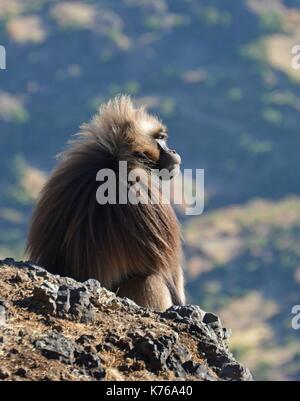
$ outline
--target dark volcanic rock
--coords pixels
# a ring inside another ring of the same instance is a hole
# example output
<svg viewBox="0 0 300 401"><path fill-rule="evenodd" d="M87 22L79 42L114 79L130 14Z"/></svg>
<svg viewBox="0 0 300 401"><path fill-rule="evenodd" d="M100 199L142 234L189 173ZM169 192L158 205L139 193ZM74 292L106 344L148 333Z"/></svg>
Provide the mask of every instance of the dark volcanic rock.
<svg viewBox="0 0 300 401"><path fill-rule="evenodd" d="M0 380L2 380L6 379L10 377L10 373L7 370L0 367Z"/></svg>
<svg viewBox="0 0 300 401"><path fill-rule="evenodd" d="M145 336L141 336L133 332L128 334L132 339L132 343L133 345L130 354L132 357L144 360L146 364L149 369L154 371L161 370L166 367L167 360L171 353L174 345L177 341L178 337L175 333L169 336L165 335L157 338L150 334L145 334Z"/></svg>
<svg viewBox="0 0 300 401"><path fill-rule="evenodd" d="M239 381L242 379L247 380L251 380L251 374L249 370L238 363L230 362L228 364L224 364L221 369L220 373L220 377L226 380L227 379Z"/></svg>
<svg viewBox="0 0 300 401"><path fill-rule="evenodd" d="M61 334L56 332L53 332L35 341L34 344L37 349L41 351L42 355L49 359L54 359L58 360L67 364L73 364L74 360L75 343L67 338Z"/></svg>
<svg viewBox="0 0 300 401"><path fill-rule="evenodd" d="M198 363L196 363L191 360L189 360L182 365L185 371L190 374L193 375L194 375L203 380L209 381L213 381L218 380L213 376L212 376L204 366Z"/></svg>
<svg viewBox="0 0 300 401"><path fill-rule="evenodd" d="M81 367L89 374L96 379L100 379L104 377L105 371L102 367L100 358L94 348L89 346L85 347L80 343L83 343L83 336L75 342L66 338L61 333L53 332L35 341L34 345L46 358L58 360L66 364Z"/></svg>
<svg viewBox="0 0 300 401"><path fill-rule="evenodd" d="M199 307L194 305L174 306L162 313L140 307L127 298L121 299L101 286L97 280L92 279L80 283L71 278L53 275L31 262L14 262L11 258L0 262L1 275L0 298L0 380L154 380L182 379L191 380L251 380L250 372L236 361L228 350L227 339L229 331L224 328L218 316L204 311Z"/></svg>
<svg viewBox="0 0 300 401"><path fill-rule="evenodd" d="M33 296L33 301L41 302L48 313L73 320L77 320L85 323L92 322L95 317L94 308L90 301L91 294L86 286L73 286L69 284L58 285L46 282L41 285L34 287Z"/></svg>
<svg viewBox="0 0 300 401"><path fill-rule="evenodd" d="M37 301L42 303L49 313L55 313L57 309L56 301L58 293L58 286L49 282L46 282L42 284L42 285L34 287L33 294L33 299Z"/></svg>
<svg viewBox="0 0 300 401"><path fill-rule="evenodd" d="M166 319L170 319L177 322L183 322L188 323L194 320L199 320L200 321L202 320L205 313L199 306L191 305L186 305L182 306L176 305L171 306L171 307L161 314L161 318L162 317Z"/></svg>
<svg viewBox="0 0 300 401"><path fill-rule="evenodd" d="M71 288L66 290L70 293L69 301L70 307L68 313L72 316L81 321L86 323L94 321L95 317L95 311L93 306L90 300L90 294L85 286L78 288Z"/></svg>

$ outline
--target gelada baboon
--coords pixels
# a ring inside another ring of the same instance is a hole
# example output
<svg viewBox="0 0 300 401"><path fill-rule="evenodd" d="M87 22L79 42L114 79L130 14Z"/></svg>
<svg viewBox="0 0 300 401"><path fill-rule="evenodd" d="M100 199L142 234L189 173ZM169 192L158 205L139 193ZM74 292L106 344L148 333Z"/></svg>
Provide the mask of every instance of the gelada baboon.
<svg viewBox="0 0 300 401"><path fill-rule="evenodd" d="M40 194L33 216L28 239L27 252L30 259L55 274L69 276L81 281L91 278L97 278L104 287L116 292L120 296L130 298L140 305L158 310L165 310L173 304L181 304L185 301L182 270L180 265L181 249L180 229L171 205L160 202L156 204L117 204L99 204L96 200L96 193L100 183L96 181L97 172L102 169L112 169L118 174L119 161L127 161L128 171L140 167L147 177L154 170L166 168L170 171L176 170L180 163L179 155L167 147L167 131L165 126L157 119L146 112L144 108L135 108L128 96L119 96L102 106L90 123L82 125L80 132L64 152L60 154L58 164Z"/></svg>

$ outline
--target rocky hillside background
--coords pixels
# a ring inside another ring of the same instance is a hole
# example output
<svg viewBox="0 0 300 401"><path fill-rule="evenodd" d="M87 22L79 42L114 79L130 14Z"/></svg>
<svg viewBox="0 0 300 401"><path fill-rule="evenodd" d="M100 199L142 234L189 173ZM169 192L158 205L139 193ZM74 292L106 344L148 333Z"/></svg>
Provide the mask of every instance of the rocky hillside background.
<svg viewBox="0 0 300 401"><path fill-rule="evenodd" d="M129 93L164 119L169 127L171 143L181 154L186 168L205 168L206 199L205 212L199 218L183 219L185 240L187 290L191 302L218 313L224 322L234 330L231 345L236 357L250 367L256 378L271 380L300 379L299 332L291 329L291 306L299 303L300 269L300 187L297 173L300 167L299 148L300 72L291 69L291 47L299 42L300 0L243 0L237 1L215 0L128 0L112 1L0 0L0 43L7 49L7 71L0 70L0 258L11 256L22 259L28 221L34 200L45 178L55 163L54 155L58 153L83 121L87 121L102 101L119 92Z"/></svg>
<svg viewBox="0 0 300 401"><path fill-rule="evenodd" d="M10 258L0 262L0 380L173 380L192 380L209 381L228 380L243 381L252 379L250 372L236 361L228 349L226 339L229 333L222 326L218 317L211 313L206 313L197 306L174 306L163 313L154 312L138 306L130 300L118 298L112 293L101 287L99 282L91 279L83 283L79 283L69 278L54 276L43 269L29 263L15 262Z"/></svg>

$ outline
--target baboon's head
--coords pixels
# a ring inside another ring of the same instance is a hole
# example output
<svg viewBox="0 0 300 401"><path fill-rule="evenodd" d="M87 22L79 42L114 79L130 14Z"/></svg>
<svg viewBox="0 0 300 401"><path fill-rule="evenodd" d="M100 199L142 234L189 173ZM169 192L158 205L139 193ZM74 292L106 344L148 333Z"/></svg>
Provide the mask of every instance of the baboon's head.
<svg viewBox="0 0 300 401"><path fill-rule="evenodd" d="M143 109L137 109L137 115L139 115L137 131L136 130L137 138L136 136L137 141L141 140L142 143L145 137L147 142L145 148L140 151L136 152L137 157L144 159L146 163L148 162L152 169L159 170L160 178L165 179L172 178L179 172L181 160L180 156L174 149L170 149L168 145L168 131L166 126L157 118L149 114Z"/></svg>
<svg viewBox="0 0 300 401"><path fill-rule="evenodd" d="M179 154L168 146L168 136L167 127L156 117L148 113L144 107L135 107L128 96L119 96L109 102L101 108L99 113L88 126L82 127L97 134L101 131L101 142L102 146L106 144L109 151L115 155L119 160L138 161L139 164L149 169L160 170L159 176L163 179L173 178L179 172L181 160Z"/></svg>

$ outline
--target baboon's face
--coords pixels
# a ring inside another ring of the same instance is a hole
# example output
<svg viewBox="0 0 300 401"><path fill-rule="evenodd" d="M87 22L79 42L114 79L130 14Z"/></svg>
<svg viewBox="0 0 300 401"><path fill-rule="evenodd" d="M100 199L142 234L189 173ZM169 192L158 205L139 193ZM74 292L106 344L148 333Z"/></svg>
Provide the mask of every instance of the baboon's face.
<svg viewBox="0 0 300 401"><path fill-rule="evenodd" d="M159 153L158 168L160 170L166 170L171 173L170 177L172 178L179 173L181 158L179 154L173 149L169 149L167 142L168 137L166 131L161 131L153 136L154 141L159 150L160 154ZM168 173L167 175L162 171L160 175L162 179L168 178Z"/></svg>
<svg viewBox="0 0 300 401"><path fill-rule="evenodd" d="M142 135L147 138L144 149L141 153L145 158L147 162L148 159L150 167L156 170L161 170L159 175L161 179L169 179L177 175L180 169L181 159L180 155L174 150L169 148L168 143L168 137L167 128L152 116L146 116L149 118L145 121L142 121L141 127L143 128Z"/></svg>

